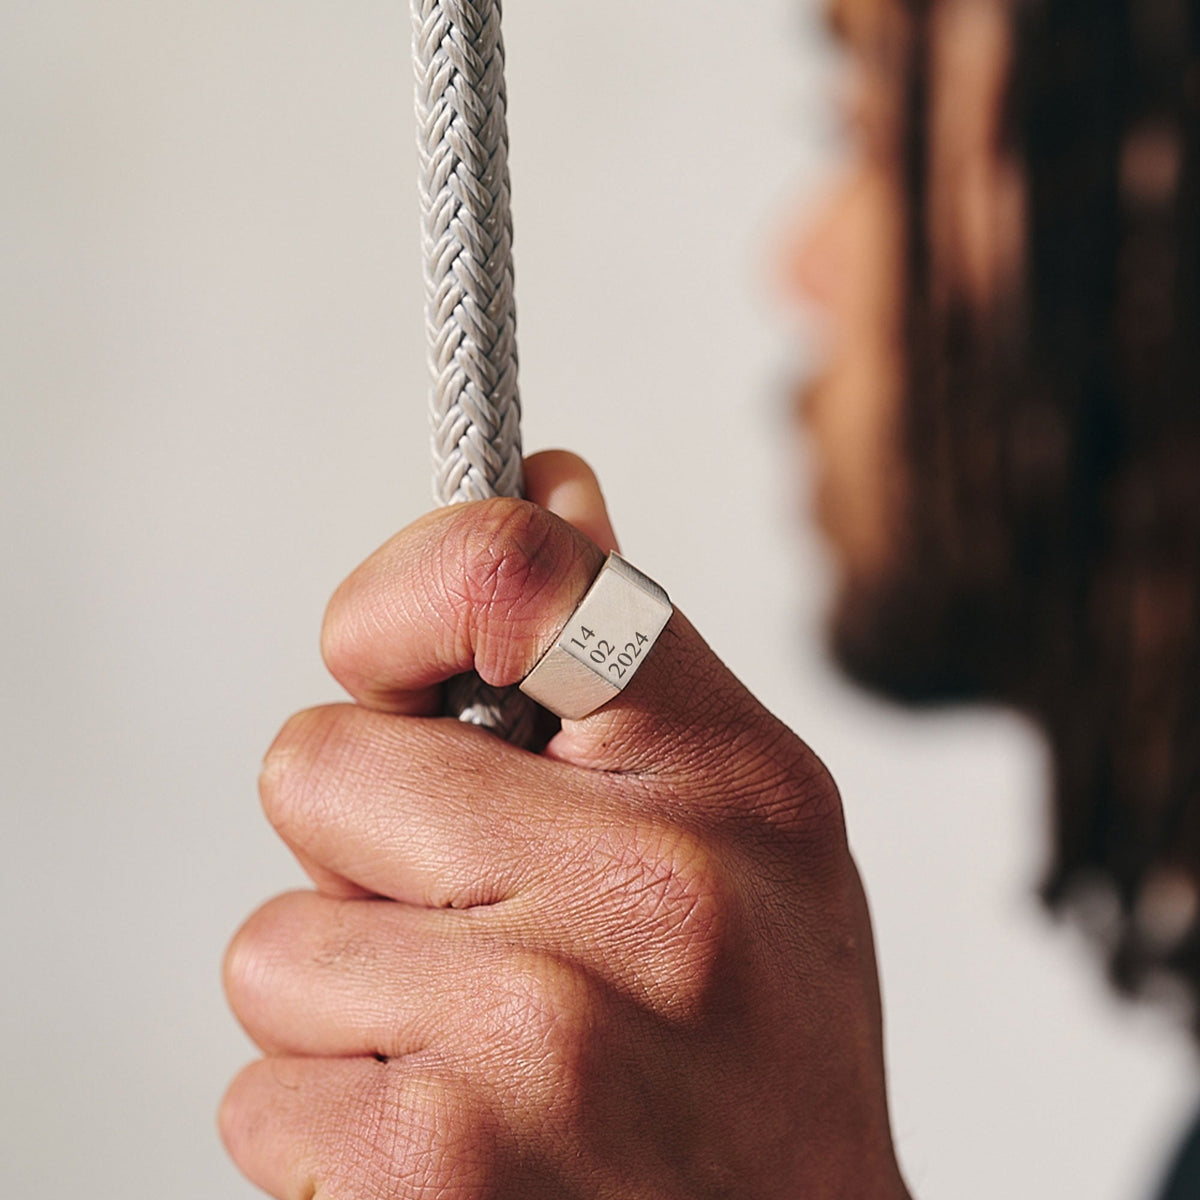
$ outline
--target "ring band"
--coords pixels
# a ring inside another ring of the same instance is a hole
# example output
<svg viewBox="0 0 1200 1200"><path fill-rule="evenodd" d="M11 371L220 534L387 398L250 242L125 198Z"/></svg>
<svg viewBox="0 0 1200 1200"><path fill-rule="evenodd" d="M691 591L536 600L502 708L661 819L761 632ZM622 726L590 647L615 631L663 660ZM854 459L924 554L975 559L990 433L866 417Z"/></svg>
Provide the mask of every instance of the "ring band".
<svg viewBox="0 0 1200 1200"><path fill-rule="evenodd" d="M663 588L613 552L555 641L520 685L520 690L561 718L575 720L589 715L621 693L642 665L674 611Z"/></svg>

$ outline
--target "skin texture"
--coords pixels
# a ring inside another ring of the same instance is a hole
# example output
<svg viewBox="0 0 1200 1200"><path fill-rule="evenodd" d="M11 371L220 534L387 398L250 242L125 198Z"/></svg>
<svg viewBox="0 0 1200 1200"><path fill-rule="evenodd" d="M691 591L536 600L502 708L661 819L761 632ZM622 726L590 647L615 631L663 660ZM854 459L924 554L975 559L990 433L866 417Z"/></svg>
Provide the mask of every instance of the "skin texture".
<svg viewBox="0 0 1200 1200"><path fill-rule="evenodd" d="M898 122L903 102L893 46L905 36L898 6L867 0L844 0L833 7L832 26L848 50L843 106L848 136L847 159L815 214L801 212L783 255L785 298L819 323L824 343L824 366L819 376L797 389L797 411L813 449L816 478L814 513L834 553L844 587L861 588L889 569L897 540L894 517L903 504L896 429L904 376L902 325L904 235L898 150Z"/></svg>
<svg viewBox="0 0 1200 1200"><path fill-rule="evenodd" d="M810 749L753 700L678 612L626 693L592 717L568 723L539 757L435 714L441 681L472 666L497 685L518 681L536 661L595 575L613 538L594 477L578 459L559 453L530 460L534 493L576 524L529 502L494 501L431 514L400 534L351 576L332 599L322 639L327 663L356 703L307 711L288 721L265 759L261 790L266 814L312 875L318 891L278 897L250 918L229 949L225 975L230 1004L266 1056L237 1077L221 1109L221 1129L230 1152L251 1181L282 1200L381 1200L385 1197L903 1197L886 1115L876 970L866 904L846 843L836 786Z"/></svg>
<svg viewBox="0 0 1200 1200"><path fill-rule="evenodd" d="M887 1120L878 988L869 919L833 781L810 749L755 701L678 612L627 692L594 716L565 725L541 757L514 750L479 731L439 717L442 682L472 667L496 685L518 682L538 660L616 543L595 478L579 459L558 452L529 460L530 503L497 501L431 514L398 535L345 581L329 607L322 642L327 664L354 702L299 714L283 728L265 761L260 789L267 816L313 878L317 891L278 897L249 919L230 947L224 975L231 1006L265 1055L231 1085L220 1121L229 1152L249 1178L279 1200L667 1198L905 1197ZM905 492L895 438L903 375L900 322L903 252L894 133L895 73L887 51L903 33L896 4L854 0L837 17L854 53L850 108L857 149L823 217L795 240L789 268L796 290L822 314L830 337L829 367L804 404L820 467L818 510L850 591L870 587L896 565ZM989 137L1003 66L988 0L961 0L940 34L939 76L959 101L938 122L943 227L953 260L981 295L994 285L997 163Z"/></svg>
<svg viewBox="0 0 1200 1200"><path fill-rule="evenodd" d="M832 7L832 24L848 51L845 103L850 153L817 216L801 219L785 250L785 287L789 303L816 318L824 335L826 358L819 377L798 389L797 411L812 447L817 476L814 512L834 554L840 585L834 620L864 620L886 599L907 561L908 487L900 426L907 376L904 341L905 243L900 117L904 105L898 56L909 32L897 0L843 0ZM931 145L930 234L934 278L985 313L996 297L1016 288L1023 258L1024 192L1020 171L999 138L1011 55L1007 5L999 0L945 0L934 8Z"/></svg>

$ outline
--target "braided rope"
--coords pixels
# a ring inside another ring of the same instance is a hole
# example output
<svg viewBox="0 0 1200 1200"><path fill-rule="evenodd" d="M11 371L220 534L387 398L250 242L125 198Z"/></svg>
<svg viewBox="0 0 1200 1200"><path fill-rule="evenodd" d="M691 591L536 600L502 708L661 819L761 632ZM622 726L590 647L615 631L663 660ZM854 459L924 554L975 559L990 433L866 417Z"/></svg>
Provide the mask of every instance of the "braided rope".
<svg viewBox="0 0 1200 1200"><path fill-rule="evenodd" d="M435 500L445 505L523 493L506 106L500 0L412 0L426 293L426 324L432 382L431 405ZM451 682L448 709L468 722L485 725L514 743L532 744L537 709L519 691L493 689L473 675Z"/></svg>

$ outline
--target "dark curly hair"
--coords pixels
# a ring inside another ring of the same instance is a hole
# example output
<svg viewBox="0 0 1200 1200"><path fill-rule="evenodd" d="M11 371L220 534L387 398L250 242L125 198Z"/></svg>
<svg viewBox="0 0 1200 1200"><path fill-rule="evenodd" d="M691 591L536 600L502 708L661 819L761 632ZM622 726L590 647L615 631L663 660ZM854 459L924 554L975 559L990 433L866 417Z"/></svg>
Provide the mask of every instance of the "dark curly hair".
<svg viewBox="0 0 1200 1200"><path fill-rule="evenodd" d="M1104 938L1115 983L1130 992L1164 980L1182 981L1193 1004L1200 996L1200 504L1200 0L1011 0L1014 54L1001 146L1023 170L1027 203L1023 281L984 311L936 277L928 137L932 9L938 0L909 0L904 142L901 157L908 229L906 458L912 469L911 559L925 576L946 581L935 614L953 654L939 677L913 681L912 699L977 694L1016 704L1035 718L1049 737L1054 762L1053 853L1043 892L1051 906L1078 908Z"/></svg>

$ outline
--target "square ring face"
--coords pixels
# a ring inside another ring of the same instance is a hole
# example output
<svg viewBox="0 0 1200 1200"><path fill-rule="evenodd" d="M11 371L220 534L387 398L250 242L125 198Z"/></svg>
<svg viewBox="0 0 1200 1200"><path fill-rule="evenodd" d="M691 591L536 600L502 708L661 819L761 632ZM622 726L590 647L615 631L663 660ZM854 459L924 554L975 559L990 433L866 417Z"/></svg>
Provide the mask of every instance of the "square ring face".
<svg viewBox="0 0 1200 1200"><path fill-rule="evenodd" d="M557 638L555 643L521 685L521 690L563 719L581 719L618 695L633 678L674 611L664 590L614 552Z"/></svg>

